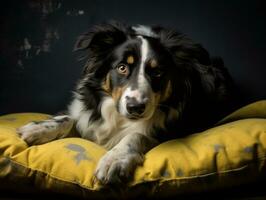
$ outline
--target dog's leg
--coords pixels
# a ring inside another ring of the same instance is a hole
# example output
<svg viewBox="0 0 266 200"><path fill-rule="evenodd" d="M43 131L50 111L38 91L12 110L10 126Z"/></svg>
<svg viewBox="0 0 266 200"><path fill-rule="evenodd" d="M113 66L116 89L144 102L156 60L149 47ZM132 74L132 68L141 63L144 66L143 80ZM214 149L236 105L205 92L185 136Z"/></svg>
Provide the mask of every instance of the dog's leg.
<svg viewBox="0 0 266 200"><path fill-rule="evenodd" d="M99 180L101 184L117 184L122 183L130 177L134 171L137 165L141 165L144 160L144 154L150 149L158 143L152 138L146 136L142 134L134 134L129 134L124 137L120 142L105 154L100 160L97 166L95 173L95 177Z"/></svg>
<svg viewBox="0 0 266 200"><path fill-rule="evenodd" d="M21 127L17 129L17 132L21 137L24 140L30 145L41 144L60 138L66 137L70 132L72 127L73 127L74 121L67 115L63 115L59 116L56 116L44 121L32 122Z"/></svg>

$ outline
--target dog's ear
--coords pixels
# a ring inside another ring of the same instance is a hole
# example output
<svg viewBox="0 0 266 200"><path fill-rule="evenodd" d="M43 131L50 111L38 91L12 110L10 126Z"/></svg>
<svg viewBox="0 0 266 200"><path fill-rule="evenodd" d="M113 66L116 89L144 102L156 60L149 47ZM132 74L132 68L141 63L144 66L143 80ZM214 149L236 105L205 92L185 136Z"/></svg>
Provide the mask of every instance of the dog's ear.
<svg viewBox="0 0 266 200"><path fill-rule="evenodd" d="M232 86L232 80L228 72L224 66L223 61L219 58L214 59L210 58L209 54L200 44L196 43L186 36L175 31L171 30L167 30L160 28L155 28L163 44L171 53L176 65L180 65L184 66L184 70L188 72L187 74L198 77L201 81L201 86L204 91L209 94L213 94L216 98L221 99L226 96L228 88Z"/></svg>
<svg viewBox="0 0 266 200"><path fill-rule="evenodd" d="M74 45L73 51L75 51L87 49L91 41L91 36L90 38L89 34L85 33L81 35L77 38L77 39Z"/></svg>
<svg viewBox="0 0 266 200"><path fill-rule="evenodd" d="M178 62L198 62L199 64L206 65L210 65L211 62L210 57L208 53L200 44L196 43L189 38L185 35L173 30L168 29L164 29L160 27L153 27L153 28L157 33L158 34L163 45L171 52L174 57L174 59L178 60Z"/></svg>
<svg viewBox="0 0 266 200"><path fill-rule="evenodd" d="M93 49L93 51L99 51L104 52L112 48L126 40L126 35L127 27L124 25L120 23L116 22L108 22L110 23L106 23L94 26L92 29L78 37L73 50L76 51L88 49Z"/></svg>

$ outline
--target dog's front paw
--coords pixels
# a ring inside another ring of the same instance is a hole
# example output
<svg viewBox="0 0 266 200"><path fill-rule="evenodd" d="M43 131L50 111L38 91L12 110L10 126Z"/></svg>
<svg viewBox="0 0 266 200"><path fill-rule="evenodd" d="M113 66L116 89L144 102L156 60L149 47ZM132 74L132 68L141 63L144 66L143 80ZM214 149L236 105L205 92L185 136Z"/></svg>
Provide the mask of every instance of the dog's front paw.
<svg viewBox="0 0 266 200"><path fill-rule="evenodd" d="M56 135L55 133L54 135L55 129L54 124L50 123L50 124L42 122L32 122L30 123L17 129L17 133L27 144L31 145L38 144L42 144L47 142L53 139Z"/></svg>
<svg viewBox="0 0 266 200"><path fill-rule="evenodd" d="M111 184L113 185L122 183L129 180L129 178L133 173L137 165L141 164L143 161L143 157L140 153L134 152L134 153L121 150L117 149L113 149L109 151L100 159L100 160L96 169L95 174L96 179L98 179L101 184L107 185Z"/></svg>
<svg viewBox="0 0 266 200"><path fill-rule="evenodd" d="M36 122L32 122L21 127L17 129L17 134L26 142L30 145L47 143L47 142L63 137L68 134L73 126L73 121L70 117L66 115L61 115L63 116L57 116L47 120Z"/></svg>

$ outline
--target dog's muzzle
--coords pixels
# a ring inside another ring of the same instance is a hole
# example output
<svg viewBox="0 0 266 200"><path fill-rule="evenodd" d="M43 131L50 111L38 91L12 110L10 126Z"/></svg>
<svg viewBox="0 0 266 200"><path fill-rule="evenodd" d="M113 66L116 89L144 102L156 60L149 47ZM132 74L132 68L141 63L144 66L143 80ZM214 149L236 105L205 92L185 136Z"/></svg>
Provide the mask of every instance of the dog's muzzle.
<svg viewBox="0 0 266 200"><path fill-rule="evenodd" d="M129 87L123 94L120 100L118 108L119 113L127 118L132 119L139 119L144 118L142 119L147 119L151 117L154 111L153 107L154 103L154 99L150 92L143 91L137 90L133 90Z"/></svg>
<svg viewBox="0 0 266 200"><path fill-rule="evenodd" d="M144 99L140 101L137 101L136 98L132 97L130 97L126 96L126 107L128 114L129 114L133 117L141 117L142 115L145 111L147 100L147 98Z"/></svg>

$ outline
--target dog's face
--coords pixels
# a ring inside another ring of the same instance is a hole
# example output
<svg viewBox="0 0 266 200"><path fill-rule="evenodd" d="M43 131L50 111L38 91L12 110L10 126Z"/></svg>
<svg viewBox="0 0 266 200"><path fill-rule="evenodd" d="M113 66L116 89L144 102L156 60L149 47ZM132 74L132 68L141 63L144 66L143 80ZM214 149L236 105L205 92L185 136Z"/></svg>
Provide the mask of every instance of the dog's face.
<svg viewBox="0 0 266 200"><path fill-rule="evenodd" d="M171 64L169 55L165 52L162 46L157 39L152 39L142 36L130 36L124 43L113 49L110 55L109 68L102 86L105 91L112 96L116 103L117 111L122 115L130 119L149 118L152 116L159 103L165 100L170 96L171 90L171 82L168 78L168 70Z"/></svg>
<svg viewBox="0 0 266 200"><path fill-rule="evenodd" d="M86 80L90 76L90 83L97 85L97 89L102 91L107 95L112 97L116 105L117 112L129 119L149 119L158 107L163 105L166 101L176 101L185 97L186 83L186 67L189 68L189 62L197 60L199 55L197 51L201 52L201 47L195 48L195 46L187 46L182 43L180 38L179 43L173 42L173 38L179 36L174 33L169 32L163 33L160 28L153 28L141 26L135 27L125 27L120 24L108 24L103 26L97 27L92 31L80 37L76 44L75 50L84 49L88 49L88 60L84 72L84 76ZM179 92L179 94L173 94L173 90Z"/></svg>

